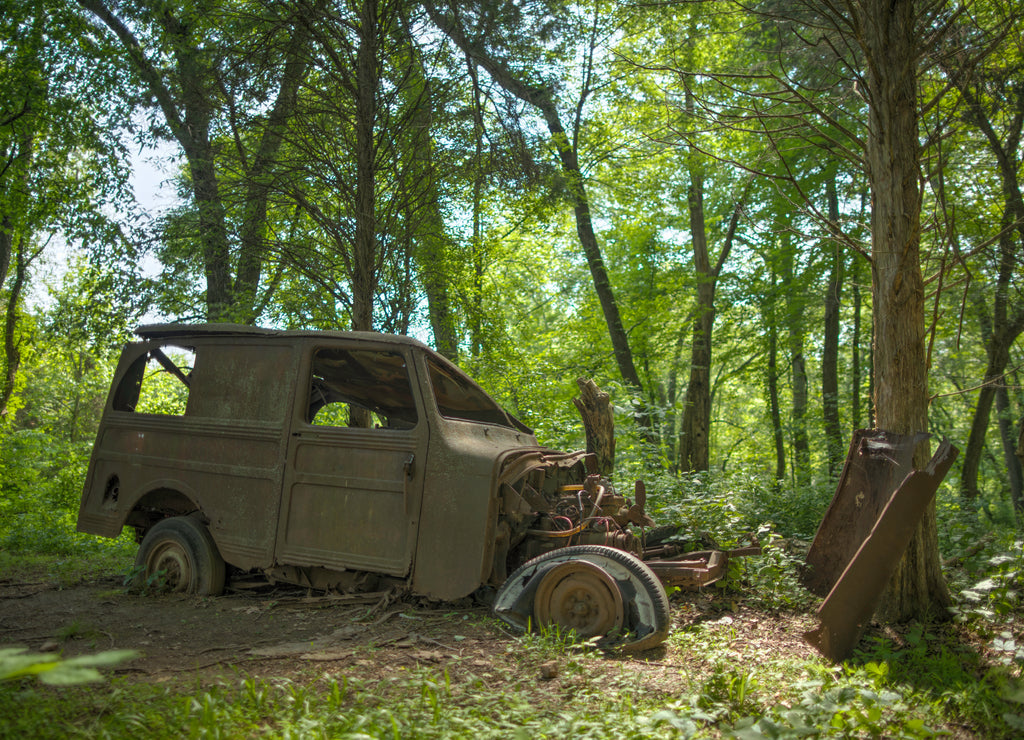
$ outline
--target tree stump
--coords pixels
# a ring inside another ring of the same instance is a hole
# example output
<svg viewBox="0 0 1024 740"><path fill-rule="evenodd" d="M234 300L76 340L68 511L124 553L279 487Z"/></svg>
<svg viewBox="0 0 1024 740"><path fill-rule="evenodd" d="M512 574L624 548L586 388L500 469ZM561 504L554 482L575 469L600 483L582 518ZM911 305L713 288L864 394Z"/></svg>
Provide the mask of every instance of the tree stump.
<svg viewBox="0 0 1024 740"><path fill-rule="evenodd" d="M615 443L614 434L614 417L609 394L600 390L592 379L577 378L577 383L580 389L581 395L573 400L582 418L586 433L586 449L596 457L597 471L606 477L610 477L614 468Z"/></svg>

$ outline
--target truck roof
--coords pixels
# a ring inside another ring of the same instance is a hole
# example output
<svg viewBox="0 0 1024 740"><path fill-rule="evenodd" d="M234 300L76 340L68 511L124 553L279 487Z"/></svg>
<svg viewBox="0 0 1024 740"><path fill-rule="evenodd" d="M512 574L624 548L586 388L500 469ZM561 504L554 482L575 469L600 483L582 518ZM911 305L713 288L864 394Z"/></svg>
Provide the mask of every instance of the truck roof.
<svg viewBox="0 0 1024 740"><path fill-rule="evenodd" d="M318 337L344 339L357 339L391 343L424 349L432 353L437 352L421 341L410 336L364 331L298 330L281 330L229 323L184 324L180 323L165 323L138 326L135 330L135 334L146 340L195 336L251 337L256 336L267 337L292 338Z"/></svg>

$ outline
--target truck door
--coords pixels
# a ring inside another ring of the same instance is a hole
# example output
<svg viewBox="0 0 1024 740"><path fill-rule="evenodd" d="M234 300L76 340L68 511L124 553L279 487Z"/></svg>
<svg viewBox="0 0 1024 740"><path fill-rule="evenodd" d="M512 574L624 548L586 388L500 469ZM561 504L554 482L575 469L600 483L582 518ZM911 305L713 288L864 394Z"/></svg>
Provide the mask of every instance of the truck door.
<svg viewBox="0 0 1024 740"><path fill-rule="evenodd" d="M309 347L303 364L287 454L278 537L277 562L283 565L320 566L337 570L362 570L400 576L408 574L415 547L427 446L427 426L410 377L410 363L400 349L379 349L341 342Z"/></svg>

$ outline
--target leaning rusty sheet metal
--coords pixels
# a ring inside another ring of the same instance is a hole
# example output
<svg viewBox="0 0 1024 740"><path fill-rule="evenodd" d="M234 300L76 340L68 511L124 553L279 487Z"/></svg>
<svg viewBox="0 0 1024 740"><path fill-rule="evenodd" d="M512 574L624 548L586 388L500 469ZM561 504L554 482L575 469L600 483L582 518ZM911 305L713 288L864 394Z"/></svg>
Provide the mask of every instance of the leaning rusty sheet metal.
<svg viewBox="0 0 1024 740"><path fill-rule="evenodd" d="M958 449L944 439L925 468L911 472L891 495L874 524L832 588L817 613L820 625L804 635L806 640L828 659L838 662L848 657L862 635L887 583L895 570L926 508L958 454ZM901 444L914 445L914 438L902 438Z"/></svg>
<svg viewBox="0 0 1024 740"><path fill-rule="evenodd" d="M807 557L802 579L805 587L818 596L826 596L875 525L881 512L899 483L911 472L914 448L928 435L900 435L884 431L863 429L855 431L835 495L819 527Z"/></svg>

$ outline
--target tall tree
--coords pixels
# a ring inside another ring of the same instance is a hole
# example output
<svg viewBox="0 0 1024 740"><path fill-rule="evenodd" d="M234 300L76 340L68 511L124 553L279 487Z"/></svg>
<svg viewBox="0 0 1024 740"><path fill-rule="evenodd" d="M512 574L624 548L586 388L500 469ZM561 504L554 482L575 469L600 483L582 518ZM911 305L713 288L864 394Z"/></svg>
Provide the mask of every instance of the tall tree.
<svg viewBox="0 0 1024 740"><path fill-rule="evenodd" d="M297 203L302 227L293 239L281 239L281 247L293 268L303 275L307 294L316 292L337 306L328 313L326 326L406 333L412 320L414 263L420 267L420 283L428 298L435 337L446 354L454 353L454 329L446 329L447 277L444 262L445 239L433 149L434 105L431 83L405 13L406 3L393 0L356 0L334 3L312 30L315 51L309 78L300 95L302 109L288 133L286 171L278 186L284 195Z"/></svg>
<svg viewBox="0 0 1024 740"><path fill-rule="evenodd" d="M1000 388L1005 389L1011 346L1024 331L1024 301L1017 286L1024 257L1024 202L1021 179L1021 141L1024 130L1024 87L1020 82L1024 69L1024 57L1019 45L1024 20L1007 5L992 3L993 27L979 27L968 18L961 20L958 33L953 38L958 53L948 55L943 61L944 72L960 96L960 117L967 132L980 136L982 148L988 151L999 187L999 194L986 195L986 202L1002 200L997 234L981 234L985 247L977 251L985 258L980 285L972 291L972 304L979 319L987 360L977 398L960 474L961 494L969 505L975 505L979 495L978 475L993 403L1008 407L1008 398L999 402ZM1022 508L1021 478L1010 435L1003 432L1004 454L1016 509ZM965 253L959 232L951 235L961 261L973 256ZM952 210L945 197L944 180L940 179L939 197L948 213ZM961 52L963 36L971 39L967 53ZM976 187L976 172L969 174L971 186ZM987 212L981 222L990 223Z"/></svg>
<svg viewBox="0 0 1024 740"><path fill-rule="evenodd" d="M105 249L97 244L114 245L114 253L123 243L123 233L107 218L104 209L130 210L126 186L127 174L116 131L126 112L114 98L122 86L108 63L88 64L75 40L82 30L65 3L28 1L17 8L2 6L0 13L0 109L0 288L4 289L3 371L0 375L0 416L7 414L23 355L23 339L19 327L24 295L28 289L32 267L55 236L68 247L86 245L98 255Z"/></svg>
<svg viewBox="0 0 1024 740"><path fill-rule="evenodd" d="M181 5L163 2L139 6L96 0L78 0L82 7L94 15L120 43L126 64L158 111L161 124L152 126L155 136L166 131L181 148L188 164L188 182L198 219L195 237L199 243L206 288L206 319L250 323L256 319L261 274L267 246L265 236L268 193L286 124L294 111L299 86L306 73L310 22L302 15L318 5L264 6L261 11L243 2L236 4L207 0ZM241 216L237 243L227 217L232 200L226 188L221 136L232 136L242 173Z"/></svg>
<svg viewBox="0 0 1024 740"><path fill-rule="evenodd" d="M531 75L546 75L541 69L518 71L502 34L520 31L498 24L490 9L483 6L471 8L477 14L471 16L470 7L451 5L446 8L428 2L426 7L432 21L469 57L489 74L502 89L536 109L543 119L564 175L567 195L573 208L578 236L604 316L615 359L623 380L638 392L643 390L626 330L594 228L585 175L580 165L579 150L583 110L588 98L594 92L595 59L601 26L601 16L596 6L592 12L593 21L583 54L582 79L569 129L564 125L556 92L558 87L554 79L546 79L539 83L532 81ZM641 420L649 426L648 416L642 415Z"/></svg>
<svg viewBox="0 0 1024 740"><path fill-rule="evenodd" d="M734 245L749 187L749 180L737 197L716 259L712 265L704 204L704 179L700 154L693 150L689 162L690 184L687 197L694 266L697 280L697 294L694 311L690 360L690 373L683 403L683 414L679 431L678 466L681 471L704 471L710 467L711 398L712 394L711 380L712 344L715 317L715 296L718 281Z"/></svg>
<svg viewBox="0 0 1024 740"><path fill-rule="evenodd" d="M879 428L908 435L928 430L928 379L925 346L924 285L921 267L921 171L919 133L919 80L921 55L942 24L941 7L912 0L862 0L851 5L849 17L832 17L863 56L863 82L869 110L865 151L871 194L871 250L874 339L875 409ZM934 502L927 510L884 596L878 612L885 618L898 621L944 614L951 600L940 568ZM922 468L927 461L927 444L915 453L915 464Z"/></svg>
<svg viewBox="0 0 1024 740"><path fill-rule="evenodd" d="M844 458L844 444L839 411L839 392L840 314L841 298L844 275L844 251L841 239L832 239L832 247L829 261L828 276L825 298L825 321L822 354L822 400L829 475L837 479L841 472ZM839 229L839 209L837 188L834 176L826 182L829 220L835 230Z"/></svg>

